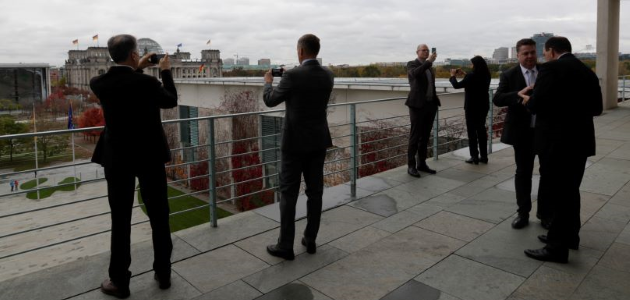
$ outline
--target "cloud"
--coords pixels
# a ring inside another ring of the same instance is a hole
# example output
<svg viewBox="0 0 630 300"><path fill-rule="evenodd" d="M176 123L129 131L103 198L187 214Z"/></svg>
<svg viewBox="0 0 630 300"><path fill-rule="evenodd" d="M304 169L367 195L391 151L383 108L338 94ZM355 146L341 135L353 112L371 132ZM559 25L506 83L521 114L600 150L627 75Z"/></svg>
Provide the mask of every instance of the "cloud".
<svg viewBox="0 0 630 300"><path fill-rule="evenodd" d="M155 39L166 51L173 52L179 42L183 44L182 51L190 51L193 58L198 58L208 39L212 40L211 48L221 50L222 57L248 56L253 63L260 58L270 58L275 64L296 62L296 41L303 33L313 33L321 37L322 47L320 54L326 64L367 64L372 62L405 61L413 59L416 44L425 43L438 48L439 60L446 58L469 58L476 54L491 56L494 49L502 46L510 47L519 39L543 31L567 36L574 44L574 49L584 49L586 44L596 45L596 1L589 0L559 1L538 0L522 1L489 0L485 1L453 0L432 1L404 0L383 1L365 0L305 0L301 1L279 0L268 2L252 0L213 1L187 0L172 2L110 0L103 2L88 2L77 0L53 0L43 1L24 0L20 1L4 1L0 17L0 38L3 42L0 46L0 62L45 62L58 66L63 64L69 50L73 49L72 40L79 39L81 49L94 45L91 36L99 34L99 46L104 46L108 38L121 32ZM620 48L622 52L630 52L630 33L623 30L630 27L628 1L621 2Z"/></svg>

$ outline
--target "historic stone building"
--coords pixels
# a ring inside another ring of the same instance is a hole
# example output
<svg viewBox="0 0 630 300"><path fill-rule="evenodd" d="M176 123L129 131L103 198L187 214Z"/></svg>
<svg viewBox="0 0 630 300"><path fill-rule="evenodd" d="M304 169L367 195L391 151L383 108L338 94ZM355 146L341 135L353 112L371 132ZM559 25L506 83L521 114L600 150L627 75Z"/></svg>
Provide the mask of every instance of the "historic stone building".
<svg viewBox="0 0 630 300"><path fill-rule="evenodd" d="M91 78L104 73L114 64L110 57L106 47L88 47L87 50L70 50L65 65L65 74L68 86L82 89L89 90L89 82ZM222 63L219 50L201 50L201 60L191 60L191 56L189 52L181 52L178 47L176 52L169 55L174 78L203 78L222 77ZM156 42L150 39L142 38L138 40L138 47L141 55L147 52L155 52L159 54L164 54L162 47ZM159 77L159 70L156 66L145 69L145 73L151 75Z"/></svg>

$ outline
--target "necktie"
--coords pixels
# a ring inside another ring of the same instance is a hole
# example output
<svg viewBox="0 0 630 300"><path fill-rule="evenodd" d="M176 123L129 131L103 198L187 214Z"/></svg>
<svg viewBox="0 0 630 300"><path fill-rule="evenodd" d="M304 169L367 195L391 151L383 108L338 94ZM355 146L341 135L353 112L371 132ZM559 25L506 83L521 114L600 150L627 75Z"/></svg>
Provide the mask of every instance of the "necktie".
<svg viewBox="0 0 630 300"><path fill-rule="evenodd" d="M532 68L531 70L527 70L526 72L528 75L529 82L529 86L533 86L535 82L536 78L535 76L535 72ZM536 119L536 115L534 114L532 114L531 118L530 127L533 128L535 127Z"/></svg>

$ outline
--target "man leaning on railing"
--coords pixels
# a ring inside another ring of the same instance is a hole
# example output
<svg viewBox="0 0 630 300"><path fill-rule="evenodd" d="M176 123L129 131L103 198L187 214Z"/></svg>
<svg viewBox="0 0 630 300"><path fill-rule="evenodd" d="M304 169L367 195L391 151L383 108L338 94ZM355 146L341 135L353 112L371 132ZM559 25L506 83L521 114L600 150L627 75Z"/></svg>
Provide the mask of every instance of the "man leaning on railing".
<svg viewBox="0 0 630 300"><path fill-rule="evenodd" d="M295 257L293 249L295 234L295 213L302 174L306 183L307 206L307 224L301 243L307 248L307 252L313 255L316 251L316 239L320 224L323 189L323 168L327 148L333 145L327 121L327 106L334 84L333 72L321 66L316 58L320 48L320 40L315 35L307 34L298 39L297 50L300 66L283 73L281 80L276 88L272 87L274 72L270 71L265 74L264 101L267 106L272 107L284 102L286 107L282 134L280 186L281 198L280 204L281 220L280 236L277 243L266 247L269 254L292 261Z"/></svg>
<svg viewBox="0 0 630 300"><path fill-rule="evenodd" d="M109 268L109 279L104 281L101 286L101 292L120 298L126 298L130 295L129 284L131 274L129 267L131 263L130 246L131 220L135 189L135 178L138 177L140 188L153 231L154 263L155 278L162 290L170 287L172 242L170 234L165 163L170 161L170 152L161 122L160 109L177 107L177 93L172 77L168 54L159 60L162 84L154 77L142 74L142 69L155 64L150 59L154 52L141 57L139 53L136 38L130 35L117 35L108 40L108 49L111 57L117 65L110 68L108 72L92 79L89 86L100 100L103 108L106 125L95 149L92 161L103 165L107 182L109 204L111 209L112 230L111 235L111 256Z"/></svg>

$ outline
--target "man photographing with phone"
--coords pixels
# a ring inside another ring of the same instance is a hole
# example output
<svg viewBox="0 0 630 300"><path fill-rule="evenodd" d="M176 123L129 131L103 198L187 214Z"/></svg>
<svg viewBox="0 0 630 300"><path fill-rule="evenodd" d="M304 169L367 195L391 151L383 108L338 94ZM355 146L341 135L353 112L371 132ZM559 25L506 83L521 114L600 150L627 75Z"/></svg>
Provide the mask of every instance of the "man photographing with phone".
<svg viewBox="0 0 630 300"><path fill-rule="evenodd" d="M319 230L322 206L323 184L323 167L327 148L332 146L327 120L327 106L334 84L333 74L329 69L322 67L316 59L320 49L320 39L312 34L305 34L297 41L297 53L300 66L284 72L277 87L272 86L273 80L272 71L268 71L264 76L265 84L263 98L267 107L274 107L284 102L286 107L282 134L281 153L280 190L281 195L280 206L281 223L280 234L277 243L267 246L267 251L270 255L290 260L294 260L295 216L297 202L302 175L306 184L307 206L307 225L301 242L309 254L316 253L316 238Z"/></svg>
<svg viewBox="0 0 630 300"><path fill-rule="evenodd" d="M130 248L131 220L137 176L140 186L140 192L151 223L154 254L153 268L155 272L154 277L158 282L160 290L170 288L172 242L170 233L165 164L171 159L169 146L161 123L160 109L177 107L177 93L172 77L168 55L159 60L162 82L152 76L142 74L142 69L154 65L149 61L153 53L140 56L136 39L130 35L117 35L108 40L108 50L111 57L116 64L104 74L93 78L90 82L91 89L100 100L103 109L106 125L94 151L92 161L104 167L112 223L111 238L111 257L109 267L109 278L102 283L101 292L120 298L126 298L130 295L129 284L131 273L129 269L131 263Z"/></svg>
<svg viewBox="0 0 630 300"><path fill-rule="evenodd" d="M432 48L433 52L429 55L429 47L425 44L421 44L416 48L417 59L408 62L407 66L408 78L410 86L410 91L407 99L405 105L409 107L411 125L408 149L408 174L414 177L420 177L420 171L435 175L436 171L430 168L426 163L428 142L437 110L440 105L440 101L436 94L435 81L435 74L432 68L433 63L437 57L436 48ZM416 162L416 154L418 158Z"/></svg>

